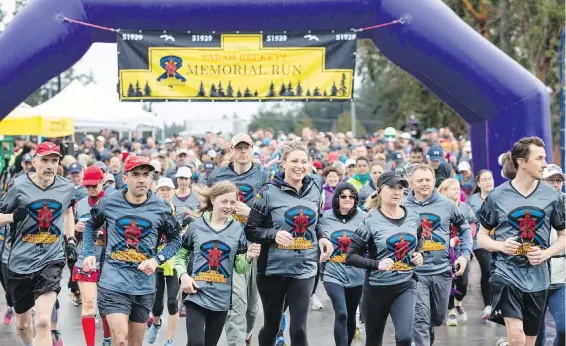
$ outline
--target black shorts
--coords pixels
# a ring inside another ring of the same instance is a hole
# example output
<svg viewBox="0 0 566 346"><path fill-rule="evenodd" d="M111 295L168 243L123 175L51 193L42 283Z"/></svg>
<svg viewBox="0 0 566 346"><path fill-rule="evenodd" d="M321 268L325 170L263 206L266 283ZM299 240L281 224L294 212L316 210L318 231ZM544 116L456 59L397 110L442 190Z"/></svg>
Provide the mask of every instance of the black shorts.
<svg viewBox="0 0 566 346"><path fill-rule="evenodd" d="M505 317L518 318L523 321L523 329L526 336L536 336L538 333L540 322L543 316L547 293L547 290L532 292L524 292L510 284L498 275L492 275L489 281L492 291L492 311L489 320L499 324L505 325L504 320Z"/></svg>
<svg viewBox="0 0 566 346"><path fill-rule="evenodd" d="M106 316L117 313L121 314L125 314L129 316L129 321L136 323L146 323L154 303L155 294L137 295L131 295L110 290L99 286L98 289L98 308L101 316Z"/></svg>
<svg viewBox="0 0 566 346"><path fill-rule="evenodd" d="M14 305L14 309L17 314L25 313L35 305L35 300L40 296L46 293L51 292L59 293L61 289L60 283L62 278L62 272L65 265L65 260L60 260L49 263L39 271L28 274L19 274L7 269L8 286L10 290L10 294Z"/></svg>

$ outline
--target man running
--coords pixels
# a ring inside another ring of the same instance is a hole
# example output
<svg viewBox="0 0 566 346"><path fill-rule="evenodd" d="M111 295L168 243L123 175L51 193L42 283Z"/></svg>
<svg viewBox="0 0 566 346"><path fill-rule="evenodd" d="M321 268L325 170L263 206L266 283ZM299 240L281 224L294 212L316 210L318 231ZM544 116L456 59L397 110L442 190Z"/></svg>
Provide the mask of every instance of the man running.
<svg viewBox="0 0 566 346"><path fill-rule="evenodd" d="M71 181L56 175L61 156L58 145L50 142L45 142L38 145L32 163L36 172L25 174L15 179L12 187L8 191L1 209L0 226L15 223L10 229L12 242L7 264L6 275L16 314L16 325L18 333L24 345L52 346L51 325L51 316L57 294L61 291L60 283L65 261L65 251L70 259L76 259L74 229L73 207L75 200L75 191ZM33 342L32 309L35 305L36 310L35 321L35 343ZM64 236L67 236L67 246L63 248Z"/></svg>
<svg viewBox="0 0 566 346"><path fill-rule="evenodd" d="M227 180L233 182L239 189L239 201L236 206L234 218L243 224L247 222L251 206L260 187L269 181L271 172L258 164L252 162L253 142L249 135L240 132L231 139L231 150L234 160L226 166L217 168L209 175L207 185L211 186L220 181ZM243 274L235 273L233 278L232 307L228 315L225 326L227 338L229 346L240 346L251 343L251 334L259 308L257 286L255 282L256 269L254 265L251 270Z"/></svg>
<svg viewBox="0 0 566 346"><path fill-rule="evenodd" d="M494 189L487 197L480 213L481 226L478 236L478 245L493 253L490 284L492 289L492 312L489 320L506 325L508 346L531 346L535 344L546 301L547 290L550 284L549 271L546 261L565 249L565 209L563 196L551 186L542 182L544 169L547 165L544 143L539 137L527 137L516 142L511 151L512 162L517 171L515 178ZM549 244L551 226L557 231L558 236L554 244Z"/></svg>
<svg viewBox="0 0 566 346"><path fill-rule="evenodd" d="M107 245L104 251L104 264L101 269L98 285L98 305L101 316L106 316L111 332L113 344L123 346L142 346L148 315L153 306L156 287L155 271L157 266L163 264L175 255L180 246L179 232L180 228L170 204L149 191L152 179L151 174L154 169L147 157L129 156L124 164L124 176L127 188L104 198L91 209L91 217L86 223L83 234L84 242L83 272L96 272L95 241L98 229L107 223ZM164 234L167 244L161 251L157 251L158 241Z"/></svg>

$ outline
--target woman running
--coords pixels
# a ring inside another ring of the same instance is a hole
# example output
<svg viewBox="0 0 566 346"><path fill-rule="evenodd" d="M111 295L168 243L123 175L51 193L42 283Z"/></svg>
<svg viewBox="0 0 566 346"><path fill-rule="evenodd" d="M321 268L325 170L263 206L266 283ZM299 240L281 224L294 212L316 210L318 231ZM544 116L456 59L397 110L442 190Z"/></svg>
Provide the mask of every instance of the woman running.
<svg viewBox="0 0 566 346"><path fill-rule="evenodd" d="M480 248L477 242L477 231L473 235L473 249L474 255L477 260L480 267L481 275L480 285L484 306L482 317L483 320L487 320L492 310L491 305L491 288L489 282L490 277L491 253L483 248ZM488 170L480 170L475 177L476 185L469 199L469 203L477 218L479 216L481 207L488 194L494 189L494 181L492 172Z"/></svg>
<svg viewBox="0 0 566 346"><path fill-rule="evenodd" d="M331 300L335 312L334 331L335 346L350 346L356 331L356 311L361 298L364 275L363 269L353 268L345 264L345 258L350 246L353 233L364 218L365 212L358 209L358 194L354 186L348 183L340 183L336 188L332 201L332 209L325 212L320 221L323 231L333 244L333 251L328 262L326 262L323 277L323 283L327 293Z"/></svg>
<svg viewBox="0 0 566 346"><path fill-rule="evenodd" d="M454 278L452 292L449 299L448 314L446 325L451 326L458 326L458 320L467 321L467 315L463 307L462 302L467 293L467 289L469 278L470 265L467 265L463 274ZM451 200L456 204L469 223L472 236L476 236L476 225L477 219L474 212L471 207L460 199L461 191L460 183L455 178L449 178L442 182L438 189L439 193ZM450 234L451 260L453 263L459 256L458 246L459 240L455 226L451 226Z"/></svg>
<svg viewBox="0 0 566 346"><path fill-rule="evenodd" d="M370 174L371 178L368 184L364 185L359 192L359 205L365 210L364 204L371 194L372 195L376 190L376 184L379 177L384 173L385 169L385 164L382 162L376 162L371 165L370 170Z"/></svg>
<svg viewBox="0 0 566 346"><path fill-rule="evenodd" d="M83 272L82 265L84 258L82 248L82 236L76 237L81 239L77 251L80 255L73 269L72 281L77 282L82 299L82 326L85 339L87 346L94 346L96 333L96 313L97 291L97 284L101 266L101 256L106 243L106 231L103 229L99 229L97 238L95 242L95 253L97 265L97 270L93 272ZM79 235L84 231L86 221L90 219L90 212L93 207L97 205L104 196L103 185L104 174L101 168L93 165L89 167L85 170L82 185L87 189L88 195L77 202L75 210L75 217L78 221L75 225L75 232ZM111 346L111 334L105 316L102 316L103 328L103 346Z"/></svg>
<svg viewBox="0 0 566 346"><path fill-rule="evenodd" d="M366 278L363 289L364 298L361 304L366 327L366 345L381 346L387 318L390 314L395 328L395 340L397 346L410 346L412 341L414 315L417 297L416 288L416 277L413 271L414 266L422 265L423 258L420 252L422 248L420 218L418 214L402 206L403 189L408 188L408 182L398 172L386 172L379 177L376 186L377 190L366 203L368 214L354 233L345 264L366 269ZM367 251L369 256L364 256Z"/></svg>
<svg viewBox="0 0 566 346"><path fill-rule="evenodd" d="M201 200L200 212L204 215L190 224L183 238L182 248L175 258L175 269L180 278L181 288L187 294L184 300L187 312L186 325L189 346L203 345L208 346L215 346L220 338L231 302L232 282L233 269L240 273L244 273L251 268L251 260L259 255L259 245L251 245L248 250L247 244L241 224L232 218L240 190L232 183L225 180L217 183L210 188L198 186L194 188Z"/></svg>
<svg viewBox="0 0 566 346"><path fill-rule="evenodd" d="M321 207L321 193L308 175L310 170L308 151L302 142L294 140L285 142L282 147L282 171L275 175L274 179L265 185L257 196L245 228L247 239L252 242L261 244L261 253L257 263L258 272L257 281L258 289L263 306L264 324L258 336L260 346L271 346L275 344L286 299L291 316L290 335L292 345L308 345L306 330L307 317L319 259L319 251L322 259L328 259L333 248L332 244L323 234L319 221L319 211Z"/></svg>

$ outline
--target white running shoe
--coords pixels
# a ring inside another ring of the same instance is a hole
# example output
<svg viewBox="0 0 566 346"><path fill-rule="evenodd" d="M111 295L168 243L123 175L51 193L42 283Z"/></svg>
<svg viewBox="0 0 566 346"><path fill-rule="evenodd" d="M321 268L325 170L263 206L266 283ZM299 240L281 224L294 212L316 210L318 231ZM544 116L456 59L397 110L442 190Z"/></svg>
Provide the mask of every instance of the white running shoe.
<svg viewBox="0 0 566 346"><path fill-rule="evenodd" d="M449 326L454 326L452 327L458 326L458 323L457 316L452 309L448 316L446 321L446 325Z"/></svg>
<svg viewBox="0 0 566 346"><path fill-rule="evenodd" d="M322 303L316 294L313 294L311 297L310 304L311 302L311 308L314 310L319 310L324 308L324 307Z"/></svg>
<svg viewBox="0 0 566 346"><path fill-rule="evenodd" d="M483 320L487 320L491 314L492 310L492 307L489 305L484 307L482 318Z"/></svg>
<svg viewBox="0 0 566 346"><path fill-rule="evenodd" d="M509 345L506 339L501 339L496 342L496 346L507 346Z"/></svg>
<svg viewBox="0 0 566 346"><path fill-rule="evenodd" d="M467 314L463 308L463 306L459 305L461 306L456 306L456 308L455 308L457 312L458 316L457 316L459 320L464 322L467 321Z"/></svg>

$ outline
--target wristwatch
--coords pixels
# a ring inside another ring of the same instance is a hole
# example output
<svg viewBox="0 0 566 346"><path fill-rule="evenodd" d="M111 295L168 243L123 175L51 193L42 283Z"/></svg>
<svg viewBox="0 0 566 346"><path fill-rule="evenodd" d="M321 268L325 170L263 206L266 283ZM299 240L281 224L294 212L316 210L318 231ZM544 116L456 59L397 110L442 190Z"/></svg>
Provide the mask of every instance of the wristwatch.
<svg viewBox="0 0 566 346"><path fill-rule="evenodd" d="M160 254L155 257L158 263L158 265L162 265L167 261L164 255Z"/></svg>

